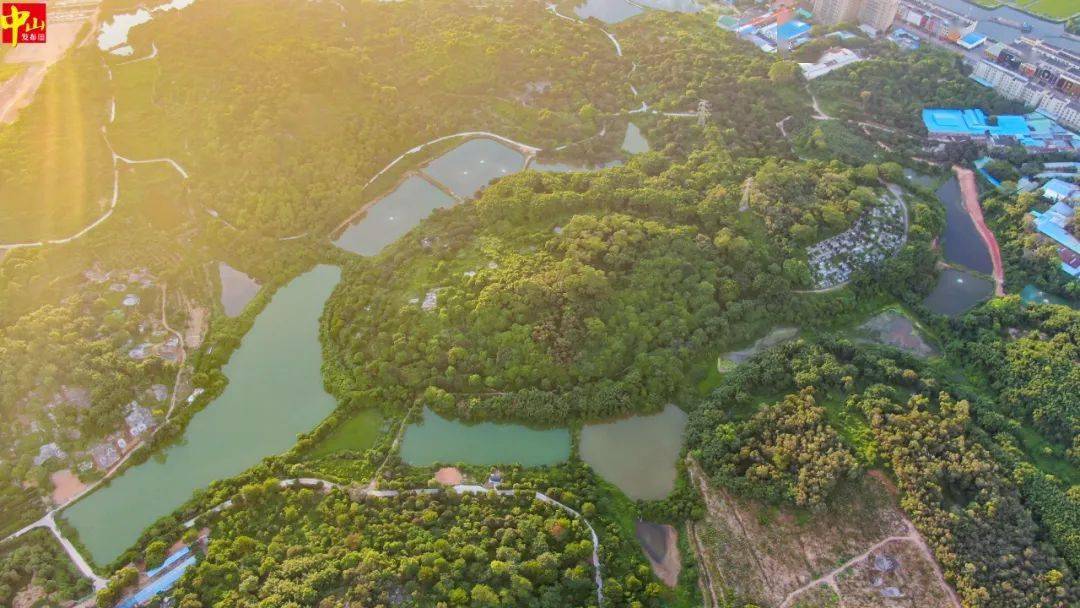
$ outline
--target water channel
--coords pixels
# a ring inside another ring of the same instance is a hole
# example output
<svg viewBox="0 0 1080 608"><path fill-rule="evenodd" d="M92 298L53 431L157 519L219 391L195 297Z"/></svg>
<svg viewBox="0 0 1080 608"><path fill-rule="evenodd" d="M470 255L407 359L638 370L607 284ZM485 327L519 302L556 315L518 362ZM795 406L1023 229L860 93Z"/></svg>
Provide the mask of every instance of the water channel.
<svg viewBox="0 0 1080 608"><path fill-rule="evenodd" d="M258 463L263 458L289 449L296 441L296 434L312 429L335 408L335 400L323 390L318 323L324 304L341 276L338 268L324 264L295 279L275 294L222 371L231 381L221 396L191 419L182 442L167 448L144 463L132 467L103 487L64 511L63 517L78 530L79 537L97 564L107 564L133 544L145 528L186 501L194 491L207 486L215 480L231 477Z"/></svg>

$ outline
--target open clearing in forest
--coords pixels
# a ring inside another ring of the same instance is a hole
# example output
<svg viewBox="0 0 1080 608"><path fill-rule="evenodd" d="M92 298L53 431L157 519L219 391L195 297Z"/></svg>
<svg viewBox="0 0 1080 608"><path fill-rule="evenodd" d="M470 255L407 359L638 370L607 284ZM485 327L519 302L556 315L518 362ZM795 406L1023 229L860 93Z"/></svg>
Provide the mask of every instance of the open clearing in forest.
<svg viewBox="0 0 1080 608"><path fill-rule="evenodd" d="M887 486L878 476L869 475L838 490L829 509L819 513L776 508L732 495L706 481L700 468L692 464L692 476L707 505L707 516L695 526L704 559L700 559L717 596L733 593L763 606L791 608L811 608L836 606L839 592L844 606L945 608L953 605L948 591L936 576L933 564L921 549L920 540L897 506Z"/></svg>

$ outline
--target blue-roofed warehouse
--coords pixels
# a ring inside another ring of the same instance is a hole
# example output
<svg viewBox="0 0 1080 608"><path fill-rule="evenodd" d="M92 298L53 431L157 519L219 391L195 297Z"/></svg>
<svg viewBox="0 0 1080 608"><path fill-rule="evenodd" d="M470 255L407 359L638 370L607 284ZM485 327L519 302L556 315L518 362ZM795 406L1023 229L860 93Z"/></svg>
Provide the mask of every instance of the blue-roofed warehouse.
<svg viewBox="0 0 1080 608"><path fill-rule="evenodd" d="M146 604L156 596L170 590L183 575L188 568L195 564L197 558L193 554L189 556L167 572L138 590L135 594L127 598L117 605L117 608L134 608Z"/></svg>
<svg viewBox="0 0 1080 608"><path fill-rule="evenodd" d="M942 139L963 138L1011 138L1026 147L1043 150L1071 151L1080 149L1080 136L1066 129L1051 119L1039 113L1023 115L999 115L992 119L979 109L955 109L927 108L922 111L922 119L931 137Z"/></svg>
<svg viewBox="0 0 1080 608"><path fill-rule="evenodd" d="M1054 241L1058 248L1062 270L1073 277L1080 277L1080 241L1068 231L1066 227L1075 216L1075 211L1067 202L1059 201L1046 211L1042 213L1035 211L1031 212L1036 230L1044 236Z"/></svg>

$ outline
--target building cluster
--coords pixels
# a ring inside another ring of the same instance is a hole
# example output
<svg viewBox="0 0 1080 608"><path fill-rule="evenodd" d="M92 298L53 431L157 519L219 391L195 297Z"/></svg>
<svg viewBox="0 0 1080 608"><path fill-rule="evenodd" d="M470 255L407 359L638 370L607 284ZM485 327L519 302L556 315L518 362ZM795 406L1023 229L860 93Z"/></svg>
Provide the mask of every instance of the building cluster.
<svg viewBox="0 0 1080 608"><path fill-rule="evenodd" d="M896 18L903 23L937 38L959 43L967 36L976 34L975 30L978 22L967 17L926 0L901 0L896 13ZM974 39L969 39L965 44L974 44Z"/></svg>
<svg viewBox="0 0 1080 608"><path fill-rule="evenodd" d="M879 204L864 212L850 229L807 248L809 266L817 289L825 289L845 283L850 279L852 274L874 264L878 264L897 252L903 245L905 238L905 212L902 200L892 196L884 196Z"/></svg>
<svg viewBox="0 0 1080 608"><path fill-rule="evenodd" d="M764 52L773 53L779 50L788 50L793 49L809 41L812 26L804 20L810 18L811 14L803 9L795 9L782 4L775 10L762 11L753 8L739 17L727 15L720 17L717 22L720 27L736 33L739 37L751 42Z"/></svg>
<svg viewBox="0 0 1080 608"><path fill-rule="evenodd" d="M998 42L987 46L983 52L983 57L975 64L972 78L981 84L993 88L1007 98L1020 101L1072 129L1080 129L1080 56L1065 50L1050 46L1038 41L1022 37L1018 42L1007 44Z"/></svg>
<svg viewBox="0 0 1080 608"><path fill-rule="evenodd" d="M1080 135L1070 131L1042 113L1032 113L1024 115L1009 115L987 116L981 109L951 109L929 108L922 111L922 118L931 140L943 142L975 140L992 147L1020 145L1032 152L1065 152L1080 151Z"/></svg>
<svg viewBox="0 0 1080 608"><path fill-rule="evenodd" d="M1043 187L1042 196L1054 203L1044 212L1032 210L1033 224L1042 239L1055 245L1060 258L1062 271L1075 278L1080 276L1080 240L1075 236L1076 227L1075 208L1080 202L1080 186L1057 178L1052 178Z"/></svg>

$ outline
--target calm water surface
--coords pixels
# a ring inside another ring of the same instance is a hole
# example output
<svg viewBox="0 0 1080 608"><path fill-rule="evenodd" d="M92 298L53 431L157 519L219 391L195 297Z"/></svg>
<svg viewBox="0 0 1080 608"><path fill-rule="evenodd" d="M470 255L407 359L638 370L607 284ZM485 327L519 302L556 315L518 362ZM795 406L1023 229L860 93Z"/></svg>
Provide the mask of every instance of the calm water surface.
<svg viewBox="0 0 1080 608"><path fill-rule="evenodd" d="M468 141L455 148L433 161L422 170L459 196L468 199L494 179L523 170L525 158L520 152L494 140L481 138Z"/></svg>
<svg viewBox="0 0 1080 608"><path fill-rule="evenodd" d="M657 500L664 498L672 491L676 477L676 465L688 416L679 408L669 404L661 413L647 416L636 416L607 423L587 425L582 429L580 444L581 458L601 476L615 485L632 499Z"/></svg>
<svg viewBox="0 0 1080 608"><path fill-rule="evenodd" d="M645 11L623 0L587 0L573 10L580 19L594 17L608 24L618 23Z"/></svg>
<svg viewBox="0 0 1080 608"><path fill-rule="evenodd" d="M946 224L943 236L944 257L946 261L988 274L992 273L993 268L991 256L974 223L963 207L960 188L957 178L953 177L943 184L936 193L946 210Z"/></svg>
<svg viewBox="0 0 1080 608"><path fill-rule="evenodd" d="M484 422L473 425L444 418L425 408L422 421L407 427L402 441L401 459L411 465L424 466L436 463L464 463L477 465L518 464L525 466L536 466L553 464L566 460L570 453L570 437L567 429L534 429L521 425Z"/></svg>
<svg viewBox="0 0 1080 608"><path fill-rule="evenodd" d="M227 316L234 317L242 313L248 303L258 292L260 285L249 276L221 261L219 265L219 274L222 288L221 293L221 302Z"/></svg>
<svg viewBox="0 0 1080 608"><path fill-rule="evenodd" d="M638 127L632 121L628 126L622 145L622 150L630 154L636 154L650 151L650 146Z"/></svg>
<svg viewBox="0 0 1080 608"><path fill-rule="evenodd" d="M968 272L950 268L944 270L940 275L936 287L923 302L933 312L953 317L958 316L993 295L994 287L993 282Z"/></svg>
<svg viewBox="0 0 1080 608"><path fill-rule="evenodd" d="M258 463L262 458L288 449L296 442L296 435L311 429L334 409L335 400L323 390L318 322L325 301L341 277L338 267L319 266L283 287L272 299L223 370L230 382L222 395L191 419L183 442L126 471L107 486L95 492L65 511L62 516L77 529L80 538L98 564L107 564L135 542L145 528L186 501L195 490L208 486L212 481L233 476Z"/></svg>
<svg viewBox="0 0 1080 608"><path fill-rule="evenodd" d="M376 202L359 221L348 227L334 243L338 246L351 252L367 256L374 255L409 231L436 209L450 207L457 201L453 198L421 177L415 175L406 179L393 191Z"/></svg>

